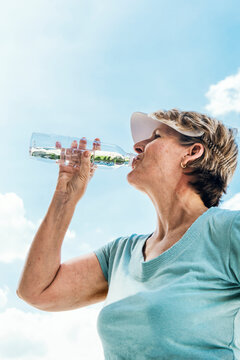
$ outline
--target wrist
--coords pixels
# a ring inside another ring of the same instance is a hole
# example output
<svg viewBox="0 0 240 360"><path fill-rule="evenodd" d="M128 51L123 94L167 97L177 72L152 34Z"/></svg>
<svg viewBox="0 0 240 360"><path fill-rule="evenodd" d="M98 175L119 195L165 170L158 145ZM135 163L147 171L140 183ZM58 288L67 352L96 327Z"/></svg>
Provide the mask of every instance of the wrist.
<svg viewBox="0 0 240 360"><path fill-rule="evenodd" d="M60 205L60 204L64 206L70 205L75 207L77 204L78 200L72 196L68 193L64 191L56 189L53 196L53 201L56 202Z"/></svg>

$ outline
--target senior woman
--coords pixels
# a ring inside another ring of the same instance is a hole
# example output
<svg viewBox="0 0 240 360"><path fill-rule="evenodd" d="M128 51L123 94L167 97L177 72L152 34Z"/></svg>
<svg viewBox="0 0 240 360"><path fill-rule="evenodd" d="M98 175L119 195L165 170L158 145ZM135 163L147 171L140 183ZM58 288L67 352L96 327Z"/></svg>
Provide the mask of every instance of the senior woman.
<svg viewBox="0 0 240 360"><path fill-rule="evenodd" d="M134 113L131 119L131 127L135 151L139 154L133 161L132 169L127 176L128 183L148 195L156 209L157 223L155 231L151 234L122 236L89 254L78 257L61 264L61 245L77 204L84 194L93 172L87 150L79 159L77 166L60 166L58 182L51 204L30 248L17 293L22 299L39 309L47 311L60 311L74 309L106 300L98 318L98 329L102 342L106 359L124 359L199 360L240 359L240 232L240 212L220 209L219 203L236 168L238 151L234 131L229 129L220 122L205 115L194 112L183 112L173 109L169 111L159 111L152 114ZM79 145L84 149L84 140Z"/></svg>

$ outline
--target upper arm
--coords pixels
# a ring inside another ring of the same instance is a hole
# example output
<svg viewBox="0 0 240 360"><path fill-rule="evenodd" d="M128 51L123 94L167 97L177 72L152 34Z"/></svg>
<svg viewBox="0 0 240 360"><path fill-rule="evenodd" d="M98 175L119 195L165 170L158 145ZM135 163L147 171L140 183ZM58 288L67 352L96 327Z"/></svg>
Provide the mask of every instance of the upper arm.
<svg viewBox="0 0 240 360"><path fill-rule="evenodd" d="M108 290L108 283L105 278L97 257L94 252L77 257L62 263L54 280L41 294L36 301L32 301L30 304L42 310L49 311L57 311L70 310L102 301L106 298Z"/></svg>

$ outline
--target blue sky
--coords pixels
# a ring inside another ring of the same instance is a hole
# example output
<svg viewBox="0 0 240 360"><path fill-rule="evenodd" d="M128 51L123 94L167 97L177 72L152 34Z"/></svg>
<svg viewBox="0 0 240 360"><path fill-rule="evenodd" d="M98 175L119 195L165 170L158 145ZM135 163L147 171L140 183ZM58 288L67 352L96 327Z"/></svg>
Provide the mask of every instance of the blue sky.
<svg viewBox="0 0 240 360"><path fill-rule="evenodd" d="M133 111L149 112L176 107L183 110L193 110L208 113L230 125L239 127L240 113L240 15L240 1L142 0L102 1L92 0L84 1L10 0L0 3L0 80L1 167L0 190L1 235L0 252L0 324L11 324L0 331L0 359L32 360L37 359L49 360L55 358L64 359L65 353L84 358L87 348L96 342L97 356L94 352L87 359L102 359L101 346L95 329L96 317L101 304L72 312L52 314L41 312L29 306L16 297L15 291L27 250L41 220L45 214L55 187L58 171L57 166L32 160L27 156L31 132L41 132L91 138L99 137L103 142L117 144L128 152L133 150L129 119ZM78 206L63 246L62 260L88 252L119 236L135 233L148 233L154 230L156 221L155 210L147 197L130 186L126 179L129 169L121 168L117 170L97 170ZM239 169L225 198L225 207L239 208ZM65 340L64 328L54 337L50 324L61 324L61 320L65 322L69 337ZM38 320L41 324L41 335L35 326ZM25 332L21 330L21 321L27 324ZM30 338L33 331L37 335L35 340ZM76 317L81 325L77 326ZM83 347L80 351L79 342Z"/></svg>

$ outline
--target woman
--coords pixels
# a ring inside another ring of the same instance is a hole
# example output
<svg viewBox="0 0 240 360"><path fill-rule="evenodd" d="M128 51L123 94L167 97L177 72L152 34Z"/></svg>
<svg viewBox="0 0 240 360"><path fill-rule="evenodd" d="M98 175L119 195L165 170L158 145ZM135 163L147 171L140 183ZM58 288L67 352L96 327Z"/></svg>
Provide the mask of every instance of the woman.
<svg viewBox="0 0 240 360"><path fill-rule="evenodd" d="M157 214L157 226L152 234L120 237L91 253L60 264L61 245L77 204L84 194L94 170L91 166L87 151L68 166L61 165L55 193L45 218L36 235L29 252L17 292L20 297L33 306L46 311L58 311L74 309L105 300L104 306L98 317L98 330L102 340L106 359L191 359L197 360L240 359L240 311L240 277L240 212L219 209L218 205L236 168L238 151L233 132L218 121L197 112L182 112L175 109L168 111L159 111L152 114L134 113L131 119L131 126L135 150L139 155L135 158L127 179L130 184L148 195L153 203ZM84 140L78 145L84 150Z"/></svg>

